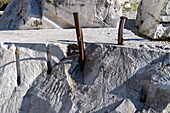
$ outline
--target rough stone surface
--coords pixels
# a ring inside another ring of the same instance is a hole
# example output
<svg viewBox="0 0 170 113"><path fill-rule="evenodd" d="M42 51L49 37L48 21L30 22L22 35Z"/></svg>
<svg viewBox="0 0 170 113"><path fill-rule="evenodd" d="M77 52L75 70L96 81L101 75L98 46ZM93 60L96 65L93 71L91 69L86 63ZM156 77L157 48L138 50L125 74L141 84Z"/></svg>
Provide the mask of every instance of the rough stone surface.
<svg viewBox="0 0 170 113"><path fill-rule="evenodd" d="M170 104L168 104L166 108L165 107L165 111L164 109L162 113L168 113L170 110Z"/></svg>
<svg viewBox="0 0 170 113"><path fill-rule="evenodd" d="M130 112L134 112L142 109L144 105L140 100L140 91L145 81L150 80L155 80L151 84L163 85L163 89L165 88L164 85L169 85L169 77L170 73L169 68L169 54L168 50L162 51L163 50L158 51L141 47L139 48L121 47L116 45L94 44L86 44L86 61L85 68L84 72L81 72L78 63L78 53L74 51L73 45L59 44L55 47L55 45L51 45L51 48L60 48L56 51L60 50L63 52L63 56L53 56L57 59L63 59L61 60L56 60L57 64L53 68L52 74L50 76L43 71L45 64L44 60L38 62L30 60L27 61L21 60L23 66L22 70L24 70L24 66L26 66L25 71L25 78L23 75L23 84L17 87L16 80L16 76L14 79L14 85L7 87L7 90L3 90L5 94L12 94L10 95L5 95L5 98L1 98L2 100L0 109L2 113L11 113L15 112L24 113L35 113L39 112L43 113L82 112L97 112L101 113L106 112L114 112L112 113L121 112L127 113ZM30 58L30 55L36 57L45 56L46 51L44 45L37 45L17 44L21 50L20 54L23 55L22 59ZM40 69L36 69L36 67L30 67L31 69L40 70L35 74L30 74L34 71L29 72L27 70L31 64L35 66L37 65ZM153 93L157 91L153 86L151 93L147 93L151 96L147 99L152 100L154 97ZM155 105L157 103L157 99L148 106L155 109L155 111L159 111ZM157 67L161 69L160 73L162 73L159 78L157 75L158 71L151 71L151 69L157 70ZM160 93L157 97L164 96L168 90L164 90L164 93ZM162 108L166 108L168 102L161 104ZM9 74L4 77L13 83L10 78ZM65 49L70 46L73 49ZM158 67L162 64L164 68ZM13 57L12 61L16 59ZM42 62L44 66L41 67ZM12 51L7 49L6 51ZM67 57L65 56L67 51ZM2 68L4 67L2 63ZM169 98L169 95L166 96ZM16 73L14 69L14 73ZM1 81L5 79L1 79ZM141 80L140 82L137 80ZM152 67L155 66L156 68Z"/></svg>
<svg viewBox="0 0 170 113"><path fill-rule="evenodd" d="M170 93L170 88L169 90L170 85L166 85L154 84L155 85L151 84L149 88L148 94L147 97L147 102L146 102L148 106L153 107L151 108L157 109L160 113L164 108L165 110L165 108L170 102L170 95L169 97Z"/></svg>
<svg viewBox="0 0 170 113"><path fill-rule="evenodd" d="M110 26L117 27L121 13L121 6L119 2L119 0L111 0L113 1L106 0L100 1L102 0L90 0L92 1L86 0L55 0L14 0L9 3L9 4L0 20L0 29L31 29L54 28L58 28L73 27L74 25L73 12L79 12L80 22L81 26L84 27L93 27Z"/></svg>
<svg viewBox="0 0 170 113"><path fill-rule="evenodd" d="M47 29L45 30L17 30L9 31L11 30L5 31L0 31L1 36L0 41L6 43L49 43L66 43L64 44L73 43L77 42L76 34L76 30L74 29ZM83 28L83 32L84 40L85 43L92 43L105 44L109 44L116 45L118 42L117 37L118 39L118 29L114 28ZM123 33L124 41L124 46L127 47L141 47L151 49L157 48L154 50L169 50L169 44L168 44L165 42L153 42L143 38L136 35L132 32L130 30L124 29L124 35Z"/></svg>
<svg viewBox="0 0 170 113"><path fill-rule="evenodd" d="M1 101L0 105L1 113L5 107L3 107L6 102L6 104L9 102L7 102L11 97L13 93L13 91L17 85L17 76L15 60L15 51L13 50L14 46L15 45L9 46L11 47L5 46L1 44L0 53L0 101Z"/></svg>
<svg viewBox="0 0 170 113"><path fill-rule="evenodd" d="M132 86L134 90L136 90L140 91L140 100L145 103L148 107L153 109L157 111L157 112L161 112L170 102L169 89L170 83L169 78L170 80L170 73L169 75L170 70L169 66L170 62L170 54L168 53L166 54L161 56L157 59L153 61L148 65L139 70L132 79L129 85L131 88ZM141 92L140 90L141 88Z"/></svg>
<svg viewBox="0 0 170 113"><path fill-rule="evenodd" d="M161 42L152 42L134 35L131 31L125 30L124 38L125 38L123 46L117 45L117 29L111 28L105 28L101 29L83 29L85 45L86 63L84 72L80 72L78 50L75 30L70 29L50 30L39 30L37 31L33 30L27 31L23 30L11 31L1 31L0 61L0 98L1 96L0 111L2 113L14 113L12 112L21 113L35 113L42 112L40 113L91 112L103 113L106 112L130 112L124 106L131 108L131 111L147 113L168 112L169 98L170 72L169 68L170 60L170 47L169 43ZM20 60L21 68L21 85L17 85L16 59L15 57L15 46L19 47L21 62ZM53 66L51 74L47 74L47 52L46 48L50 44Z"/></svg>
<svg viewBox="0 0 170 113"><path fill-rule="evenodd" d="M154 39L159 38L170 38L170 12L169 6L170 8L170 1L168 0L142 0L140 4L138 9L137 20L137 25L139 29L139 33L141 33L141 34L149 37Z"/></svg>
<svg viewBox="0 0 170 113"><path fill-rule="evenodd" d="M112 112L115 113L135 113L136 109L132 102L128 99L127 99L123 100L123 102Z"/></svg>
<svg viewBox="0 0 170 113"><path fill-rule="evenodd" d="M0 22L0 29L38 29L42 28L42 23L41 21L42 17L43 1L45 0L12 0L8 5L3 14L1 17Z"/></svg>
<svg viewBox="0 0 170 113"><path fill-rule="evenodd" d="M149 84L147 88L146 86L147 91L146 96L146 104L152 108L160 112L170 103L170 91L169 86L170 88L170 83L169 78L170 80L170 74L168 74L170 71L170 55L169 53L162 56L158 59L154 61L149 65L146 67L145 76L145 81L148 80L149 80Z"/></svg>
<svg viewBox="0 0 170 113"><path fill-rule="evenodd" d="M58 18L61 18L61 20L64 20L63 23L70 27L74 26L74 21L72 13L74 12L78 12L79 14L80 19L80 23L82 27L89 27L104 26L113 25L111 26L117 27L118 22L121 14L121 7L119 1L120 0L110 0L112 1L106 0L90 0L92 1L84 0L76 0L78 1L72 0L67 0L59 1L55 0L51 0L47 2L46 1L44 8L45 6L44 14L48 17L52 18L53 20L57 22ZM59 23L62 24L62 22Z"/></svg>
<svg viewBox="0 0 170 113"><path fill-rule="evenodd" d="M72 55L58 64L53 69L52 75L48 75L44 74L38 77L32 86L23 99L22 105L20 109L23 113L26 112L38 112L38 110L42 111L41 107L39 107L39 103L44 103L46 104L41 104L42 108L46 108L44 112L100 112L102 113L108 111L112 112L121 111L127 111L123 106L128 106L133 108L132 111L136 111L135 110L134 104L137 105L137 100L139 101L137 97L139 96L138 92L133 93L133 89L119 88L121 85L125 85L124 83L133 76L133 75L142 65L139 64L147 65L148 60L139 60L138 57L140 57L140 51L133 49L121 48L113 46L105 46L92 44L88 44L86 51L87 56L87 60L84 73L80 72L78 64L77 54ZM165 53L157 53L143 50L146 52L145 57L150 58L151 61L156 58L160 58L158 56ZM127 67L121 66L122 63L119 66L117 60L119 59L119 62L124 62L127 64ZM134 103L132 104L129 100L122 100L125 98L130 98ZM128 91L134 94L130 96L124 92ZM126 53L126 55L121 57L119 53ZM136 64L133 69L128 68ZM130 56L135 54L134 53L138 54L138 56ZM104 54L98 54L102 52ZM116 71L110 71L114 69ZM84 75L84 80L82 76L82 75ZM115 58L118 58L116 61ZM143 104L139 102L141 105Z"/></svg>
<svg viewBox="0 0 170 113"><path fill-rule="evenodd" d="M1 67L0 65L1 72L0 85L1 83L0 94L1 99L0 108L1 108L0 111L4 113L11 112L17 112L21 104L22 99L25 94L31 85L35 78L43 72L44 69L45 71L47 67L46 65L46 61L45 54L42 54L44 53L38 50L41 50L43 47L43 45L38 45L38 44L29 48L29 45L25 46L25 45L20 44L19 50L20 56L20 61L21 79L21 83L18 87L17 82L17 76L15 51L15 46L13 45L7 45L1 44L1 58L0 56L1 62ZM23 45L24 47L24 48L22 47Z"/></svg>

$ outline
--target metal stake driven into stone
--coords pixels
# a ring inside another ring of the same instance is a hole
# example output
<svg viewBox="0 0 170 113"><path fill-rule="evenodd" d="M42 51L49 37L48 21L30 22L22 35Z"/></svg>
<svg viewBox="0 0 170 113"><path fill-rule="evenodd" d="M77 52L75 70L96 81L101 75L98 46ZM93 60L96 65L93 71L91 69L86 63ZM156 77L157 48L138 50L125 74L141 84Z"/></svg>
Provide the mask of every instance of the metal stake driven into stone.
<svg viewBox="0 0 170 113"><path fill-rule="evenodd" d="M16 47L15 54L16 58L16 62L17 76L17 85L20 85L21 83L21 76L20 63L20 56L18 47Z"/></svg>
<svg viewBox="0 0 170 113"><path fill-rule="evenodd" d="M49 44L48 44L46 48L47 48L47 68L48 66L47 74L51 74L52 70L52 61L51 52L51 48Z"/></svg>
<svg viewBox="0 0 170 113"><path fill-rule="evenodd" d="M123 45L123 40L124 42L123 35L123 31L125 23L125 22L128 18L124 16L121 16L120 19L119 29L118 34L118 45Z"/></svg>
<svg viewBox="0 0 170 113"><path fill-rule="evenodd" d="M78 12L74 12L73 14L74 16L75 26L77 35L77 39L78 43L80 56L79 61L80 67L83 72L84 68L85 60L84 50L83 35L82 29L80 27L78 16Z"/></svg>

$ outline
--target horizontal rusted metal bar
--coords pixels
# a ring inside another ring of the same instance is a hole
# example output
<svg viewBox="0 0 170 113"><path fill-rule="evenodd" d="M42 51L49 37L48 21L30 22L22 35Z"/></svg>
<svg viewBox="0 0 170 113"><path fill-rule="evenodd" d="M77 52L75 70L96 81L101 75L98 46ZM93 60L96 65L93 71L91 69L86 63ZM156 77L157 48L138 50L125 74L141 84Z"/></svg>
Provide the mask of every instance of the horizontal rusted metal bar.
<svg viewBox="0 0 170 113"><path fill-rule="evenodd" d="M125 22L128 18L124 16L121 16L120 19L119 29L118 34L118 45L123 45L123 40L124 42L123 35L123 31L125 23Z"/></svg>
<svg viewBox="0 0 170 113"><path fill-rule="evenodd" d="M84 47L83 36L83 32L81 28L80 27L78 16L78 13L76 12L73 13L74 17L75 25L77 35L77 39L79 48L79 55L80 53L79 62L81 70L82 72L84 70L85 60Z"/></svg>

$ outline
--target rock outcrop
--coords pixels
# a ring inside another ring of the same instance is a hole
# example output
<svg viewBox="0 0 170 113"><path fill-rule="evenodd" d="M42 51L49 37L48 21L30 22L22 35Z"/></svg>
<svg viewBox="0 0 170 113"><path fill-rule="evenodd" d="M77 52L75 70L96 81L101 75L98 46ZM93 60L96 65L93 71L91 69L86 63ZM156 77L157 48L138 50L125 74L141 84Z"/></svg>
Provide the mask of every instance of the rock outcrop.
<svg viewBox="0 0 170 113"><path fill-rule="evenodd" d="M161 38L170 38L170 0L142 0L140 4L138 9L137 20L137 24L139 31L141 34L154 39Z"/></svg>
<svg viewBox="0 0 170 113"><path fill-rule="evenodd" d="M42 17L43 1L45 0L12 0L8 5L0 19L0 29L38 29L42 28L42 23L41 21Z"/></svg>
<svg viewBox="0 0 170 113"><path fill-rule="evenodd" d="M137 90L141 88L140 100L145 103L147 107L154 109L154 111L161 112L170 102L170 92L169 88L170 84L169 80L170 76L168 73L170 72L169 63L170 65L170 53L163 55L159 58L155 60L145 67L138 72L136 74L131 80L129 86L135 88L133 89Z"/></svg>
<svg viewBox="0 0 170 113"><path fill-rule="evenodd" d="M92 1L86 0L55 0L14 0L9 3L9 4L0 20L0 29L32 29L53 28L60 28L73 27L74 25L73 12L79 12L80 22L81 26L84 27L97 27L110 26L117 27L121 13L121 6L118 0L110 0L112 1L106 0L90 0Z"/></svg>
<svg viewBox="0 0 170 113"><path fill-rule="evenodd" d="M46 63L46 54L42 51L40 50L44 50L45 44L39 45L38 44L30 47L30 45L27 45L27 47L23 44L24 45L20 44L19 48L20 56L20 71L21 77L20 75L21 83L19 88L18 86L17 79L17 69L15 53L15 45L7 45L1 44L0 51L0 97L0 102L1 100L0 107L0 111L1 113L16 112L17 109L19 109L22 101L23 96L26 94L27 90L29 90L30 86L32 83L37 77L39 75L47 68ZM11 107L6 109L7 106L11 106ZM35 51L38 49L40 51Z"/></svg>
<svg viewBox="0 0 170 113"><path fill-rule="evenodd" d="M48 1L50 2L46 2L44 10L45 15L49 16L47 17L52 17L53 19L57 19L57 16L62 19L66 22L74 26L73 16L72 13L75 12L79 12L80 18L80 23L82 27L89 27L106 26L110 25L116 27L117 27L118 22L121 14L121 7L119 1L119 0L97 0L90 0L92 1L84 0L76 0L78 1L70 0L65 0L61 1L53 0Z"/></svg>
<svg viewBox="0 0 170 113"><path fill-rule="evenodd" d="M84 72L81 72L78 61L79 56L75 46L76 45L61 44L51 45L53 58L57 64L54 65L51 75L42 70L46 69L46 48L44 44L40 45L32 44L29 45L25 44L16 44L20 49L22 73L21 79L22 81L21 85L17 85L16 65L14 52L15 45L1 44L0 59L0 67L1 73L5 72L5 74L1 74L0 81L7 81L5 82L1 82L0 89L2 93L0 95L1 99L0 108L0 113L14 113L12 112L21 113L35 113L39 112L43 113L88 112L100 112L98 113L111 112L115 113L120 112L127 113L141 111L143 110L145 104L155 110L155 112L160 111L167 111L169 100L164 98L169 98L169 90L165 90L169 84L170 72L169 68L170 60L170 56L169 52L170 48L166 49L161 49L158 51L154 48L147 50L144 46L136 47L124 47L115 45L95 44L86 44L86 63ZM142 94L146 95L146 101L139 101ZM144 85L146 86L145 91L140 91ZM156 95L158 91L163 91L163 92ZM61 53L56 54L56 51ZM6 90L3 90L5 86ZM6 60L10 56L8 60Z"/></svg>

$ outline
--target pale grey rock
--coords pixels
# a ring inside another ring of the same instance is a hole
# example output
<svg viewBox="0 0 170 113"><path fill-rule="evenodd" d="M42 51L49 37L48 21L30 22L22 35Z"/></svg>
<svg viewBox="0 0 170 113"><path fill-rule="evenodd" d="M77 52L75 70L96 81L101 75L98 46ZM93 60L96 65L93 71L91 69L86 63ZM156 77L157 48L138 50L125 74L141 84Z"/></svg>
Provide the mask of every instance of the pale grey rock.
<svg viewBox="0 0 170 113"><path fill-rule="evenodd" d="M154 109L150 108L147 110L144 109L141 113L158 113L160 112L156 112ZM140 113L139 111L138 113Z"/></svg>
<svg viewBox="0 0 170 113"><path fill-rule="evenodd" d="M146 104L152 108L160 112L166 108L166 107L170 102L170 98L169 94L170 96L170 91L169 86L170 88L169 84L168 86L157 84L151 84L149 88L149 91L148 92Z"/></svg>
<svg viewBox="0 0 170 113"><path fill-rule="evenodd" d="M53 21L47 17L45 16L44 15L42 21L41 19L42 23L42 28L45 29L61 29L60 25L59 27L60 23L58 26L59 21L57 24Z"/></svg>
<svg viewBox="0 0 170 113"><path fill-rule="evenodd" d="M170 96L169 88L170 86L170 80L169 82L170 76L170 70L169 66L170 62L170 54L168 53L164 54L166 55L159 56L161 57L153 61L148 65L136 73L134 77L130 81L128 84L128 86L134 89L139 91L140 88L141 90L140 95L140 100L146 104L149 107L155 110L155 112L162 112L165 108L170 102L169 100Z"/></svg>
<svg viewBox="0 0 170 113"><path fill-rule="evenodd" d="M65 0L61 1L55 0L12 0L7 7L5 11L0 20L0 29L51 29L71 27L75 27L74 26L73 12L78 12L79 14L81 27L96 27L111 26L116 27L118 26L119 18L121 14L121 6L119 2L119 0L111 0L113 1L106 0L102 1L98 0L94 0L90 1L86 0Z"/></svg>
<svg viewBox="0 0 170 113"><path fill-rule="evenodd" d="M30 46L26 46L22 47L23 46L18 47L19 49L20 57L20 61L21 77L21 83L23 83L27 85L31 85L31 84L35 79L36 77L42 73L42 71L46 69L47 68L46 59L46 52L42 50L46 50L45 45L46 44L42 44L38 45L39 44L35 45L31 45L31 47L30 48L26 48Z"/></svg>
<svg viewBox="0 0 170 113"><path fill-rule="evenodd" d="M170 6L170 2L168 2L167 5L163 11L163 14L165 14L169 16L170 16L170 9L169 11Z"/></svg>
<svg viewBox="0 0 170 113"><path fill-rule="evenodd" d="M4 12L0 19L0 29L38 29L42 28L42 21L41 23L42 13L43 5L44 0L11 0Z"/></svg>
<svg viewBox="0 0 170 113"><path fill-rule="evenodd" d="M84 38L85 42L86 58L85 70L81 73L78 63L78 53L76 43L76 36L75 30L43 30L33 31L35 30L27 31L1 31L1 41L5 43L1 45L2 51L13 52L13 59L8 59L3 57L2 61L2 66L10 61L16 60L14 55L15 45L11 46L12 43L19 47L22 61L21 62L21 70L23 70L22 74L26 74L22 77L22 81L21 85L17 86L16 77L16 71L11 70L15 68L15 64L9 67L14 75L15 84L10 78L10 75L6 74L5 79L0 79L0 80L9 80L7 81L13 85L4 91L5 98L1 98L0 109L0 113L14 113L12 112L21 113L35 113L39 112L43 113L82 112L97 112L102 113L107 112L114 112L114 109L123 107L122 101L124 104L128 100L136 111L143 111L144 103L140 102L141 90L144 85L148 83L145 87L146 95L146 103L150 102L151 110L156 111L154 112L165 110L168 103L167 101L160 104L161 110L157 109L159 100L148 101L159 95L152 95L158 89L163 90L164 94L160 93L160 96L164 96L170 90L165 90L169 84L169 58L170 48L169 44L161 42L152 42L138 37L126 30L125 37L125 45L121 46L117 45L117 37L115 33L116 29L82 29L85 33ZM49 43L51 49L53 64L52 74L46 74L47 67L46 62L46 48ZM11 36L16 40L8 40ZM123 111L125 108L116 110ZM99 44L88 44L94 42ZM1 88L6 87L3 84ZM162 97L162 101L166 100ZM34 60L39 59L38 62ZM146 111L150 111L147 108ZM56 44L51 44L53 42Z"/></svg>
<svg viewBox="0 0 170 113"><path fill-rule="evenodd" d="M1 17L4 11L0 11L0 15Z"/></svg>
<svg viewBox="0 0 170 113"><path fill-rule="evenodd" d="M15 61L16 63L15 56L15 49L14 51L15 46L14 45L10 46L6 46L2 44L1 43L0 52L0 102L1 100L0 105L0 112L3 112L3 106L4 106L3 104L7 102L11 97L13 93L14 88L17 87L17 78L16 65Z"/></svg>
<svg viewBox="0 0 170 113"><path fill-rule="evenodd" d="M170 65L170 55L169 53L163 56L159 59L151 63L152 64L147 66L147 71L146 69L145 74L146 72L145 77L146 75L149 80L150 78L150 84L148 85L148 89L146 101L146 104L152 108L160 112L170 103L170 89L169 91L170 83Z"/></svg>
<svg viewBox="0 0 170 113"><path fill-rule="evenodd" d="M162 113L166 113L170 112L170 102L165 109L164 109Z"/></svg>
<svg viewBox="0 0 170 113"><path fill-rule="evenodd" d="M129 99L127 99L123 100L123 102L111 113L135 113L136 109L134 105Z"/></svg>
<svg viewBox="0 0 170 113"><path fill-rule="evenodd" d="M1 105L0 103L1 108L0 111L3 113L7 113L17 112L20 107L22 100L22 99L29 88L30 86L37 77L39 75L45 70L47 69L46 59L45 52L41 51L45 46L41 45L37 45L33 46L32 44L31 48L29 45L21 44L19 48L20 57L21 83L22 84L17 85L17 76L15 51L15 47L14 45L10 46L12 45L1 44L1 54L2 52L1 59L1 76L0 80L1 82L1 86L0 90L2 90L0 95L1 97ZM2 48L5 47L7 48Z"/></svg>
<svg viewBox="0 0 170 113"><path fill-rule="evenodd" d="M170 23L169 18L170 18L169 14L170 8L169 10L170 5L170 1L168 0L148 0L142 0L138 8L137 20L137 24L139 31L139 33L146 36L154 39L161 38L170 38Z"/></svg>
<svg viewBox="0 0 170 113"><path fill-rule="evenodd" d="M144 70L140 69L150 64L157 59L164 59L168 58L166 57L161 58L162 55L166 55L166 52L156 51L144 49L138 49L122 47L111 45L113 46L106 45L86 44L86 61L85 68L84 72L81 72L78 63L78 53L71 54L67 54L67 58L61 61L54 67L51 75L47 75L46 73L43 73L37 77L33 84L26 93L24 97L17 97L22 98L22 102L18 102L16 106L20 106L20 110L16 107L13 108L15 111L23 113L33 113L40 112L44 113L73 112L97 112L101 113L109 111L114 113L115 112L126 112L127 108L123 107L124 106L131 108L131 113L139 109L139 105L143 108L143 104L139 102L141 84L145 84L141 82L132 87L130 86L133 81L137 80L133 78L136 73L141 75ZM16 102L13 100L8 106L15 106ZM137 90L134 89L139 86ZM3 109L7 110L8 107ZM10 112L11 109L7 111ZM166 72L167 74L170 72Z"/></svg>
<svg viewBox="0 0 170 113"><path fill-rule="evenodd" d="M55 63L59 63L61 61L65 58L67 57L67 50L68 52L67 44L51 44L51 48L52 58L53 59Z"/></svg>
<svg viewBox="0 0 170 113"><path fill-rule="evenodd" d="M170 16L161 16L160 18L160 22L169 22L170 24Z"/></svg>
<svg viewBox="0 0 170 113"><path fill-rule="evenodd" d="M17 43L15 42L26 43L63 43L67 44L69 43L73 43L77 42L76 34L76 30L74 29L45 29L40 30L14 30L0 31L0 34L2 38L0 38L0 41L5 43L6 42ZM90 43L110 43L117 44L118 30L119 29L113 28L83 28L84 41ZM142 40L142 45L143 43L147 43L151 46L152 46L152 42L142 38L136 35L130 31L126 29L124 29L124 39L125 37L126 41L124 41L126 47L127 44L127 47L130 43L137 42L134 44L140 45ZM161 47L166 48L167 44L160 45L163 46ZM156 43L155 42L153 46L155 46ZM160 44L160 42L158 43Z"/></svg>
<svg viewBox="0 0 170 113"><path fill-rule="evenodd" d="M121 15L121 7L119 1L120 0L111 0L113 1L106 0L100 1L102 0L90 0L92 1L84 0L76 0L78 1L72 0L67 0L59 1L55 0L51 0L47 2L46 2L44 7L44 15L45 15L53 20L53 21L58 22L58 20L60 20L60 24L62 24L66 27L73 27L74 25L73 12L79 12L80 24L83 27L93 27L106 26L110 25L116 27L117 27L120 15Z"/></svg>

